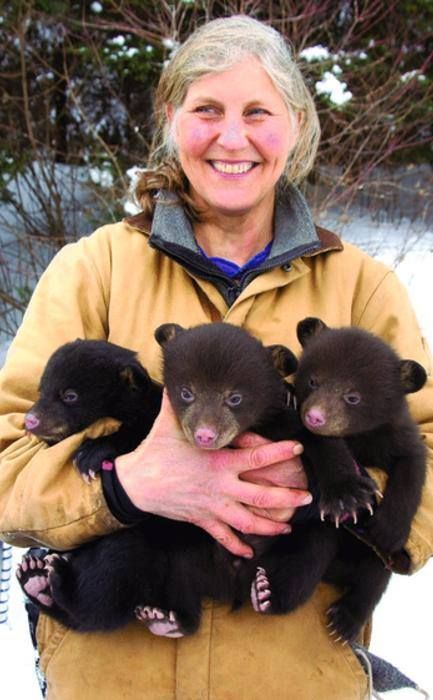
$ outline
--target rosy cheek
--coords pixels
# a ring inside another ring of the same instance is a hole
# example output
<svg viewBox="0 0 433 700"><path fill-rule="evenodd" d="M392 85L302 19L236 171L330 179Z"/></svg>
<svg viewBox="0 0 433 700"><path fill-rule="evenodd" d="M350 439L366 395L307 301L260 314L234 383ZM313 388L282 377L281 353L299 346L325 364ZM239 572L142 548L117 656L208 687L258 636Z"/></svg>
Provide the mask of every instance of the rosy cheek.
<svg viewBox="0 0 433 700"><path fill-rule="evenodd" d="M199 156L206 149L213 137L214 128L209 124L203 123L205 124L200 124L190 125L181 131L182 134L179 145L182 150L192 156Z"/></svg>
<svg viewBox="0 0 433 700"><path fill-rule="evenodd" d="M281 154L284 149L287 148L287 135L277 132L270 131L263 135L263 141L268 151L277 154Z"/></svg>

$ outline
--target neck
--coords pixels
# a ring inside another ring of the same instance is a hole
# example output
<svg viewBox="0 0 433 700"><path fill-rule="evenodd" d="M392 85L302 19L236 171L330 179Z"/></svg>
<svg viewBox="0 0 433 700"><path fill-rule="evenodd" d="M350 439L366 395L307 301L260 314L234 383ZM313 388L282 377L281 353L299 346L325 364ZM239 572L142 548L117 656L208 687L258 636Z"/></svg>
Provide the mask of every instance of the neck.
<svg viewBox="0 0 433 700"><path fill-rule="evenodd" d="M194 224L194 233L198 244L204 251L208 257L220 257L231 261L241 266L262 250L272 240L273 222L273 201L272 206L261 212L259 216L257 212L236 216L229 216L223 215L218 212L205 216L203 220Z"/></svg>

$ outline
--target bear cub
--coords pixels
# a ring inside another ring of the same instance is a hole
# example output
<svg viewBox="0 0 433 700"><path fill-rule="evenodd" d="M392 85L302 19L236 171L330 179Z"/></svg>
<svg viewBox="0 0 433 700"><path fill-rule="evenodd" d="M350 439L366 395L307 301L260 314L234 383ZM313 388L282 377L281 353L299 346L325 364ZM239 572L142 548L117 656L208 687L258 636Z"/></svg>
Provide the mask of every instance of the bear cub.
<svg viewBox="0 0 433 700"><path fill-rule="evenodd" d="M401 554L408 537L412 520L419 504L426 471L426 452L418 429L409 412L405 395L420 390L427 378L424 368L415 361L400 359L391 347L375 335L355 327L329 328L318 318L307 318L298 324L297 333L303 350L295 378L295 390L302 422L309 434L309 455L320 467L314 472L318 480L319 508L323 513L323 503L335 513L339 502L342 506L340 518L347 524L338 534L336 546L325 529L320 530L310 549L304 547L294 562L298 573L291 581L290 588L300 590L303 583L303 569L314 569L310 559L316 555L316 574L344 588L344 593L328 611L329 625L336 634L346 640L353 640L372 613L388 583L390 575L390 564ZM375 466L386 472L387 481L384 493L372 516L362 520L359 527L351 526L350 519L356 523L358 513L352 513L350 498L352 487L347 480L363 466ZM330 560L328 568L324 571L327 548ZM351 530L369 546L347 533ZM343 466L347 457L352 457L352 470L348 461ZM296 594L289 604L297 606ZM278 568L284 572L285 568L279 561ZM337 450L334 458L330 459L335 446ZM323 445L328 445L328 452L323 451Z"/></svg>
<svg viewBox="0 0 433 700"><path fill-rule="evenodd" d="M151 380L147 372L138 360L135 352L104 340L84 340L78 339L63 345L54 352L47 363L39 383L39 399L25 416L25 429L51 445L88 427L100 418L112 417L121 422L120 430L110 436L85 440L74 456L74 462L84 479L94 478L101 468L114 460L116 456L133 450L148 433L160 409L162 397L162 387Z"/></svg>

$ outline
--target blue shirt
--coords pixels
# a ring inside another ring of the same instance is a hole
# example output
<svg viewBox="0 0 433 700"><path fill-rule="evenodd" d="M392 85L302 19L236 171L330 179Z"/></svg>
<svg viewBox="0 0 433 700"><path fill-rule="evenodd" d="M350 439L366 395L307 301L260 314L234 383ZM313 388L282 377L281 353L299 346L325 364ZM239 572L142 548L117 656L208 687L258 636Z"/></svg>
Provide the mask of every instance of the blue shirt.
<svg viewBox="0 0 433 700"><path fill-rule="evenodd" d="M199 247L200 252L204 258L210 261L225 273L228 277L233 278L241 274L245 271L256 267L268 258L272 247L272 241L266 245L264 249L255 255L242 266L240 266L229 260L217 257L210 257Z"/></svg>

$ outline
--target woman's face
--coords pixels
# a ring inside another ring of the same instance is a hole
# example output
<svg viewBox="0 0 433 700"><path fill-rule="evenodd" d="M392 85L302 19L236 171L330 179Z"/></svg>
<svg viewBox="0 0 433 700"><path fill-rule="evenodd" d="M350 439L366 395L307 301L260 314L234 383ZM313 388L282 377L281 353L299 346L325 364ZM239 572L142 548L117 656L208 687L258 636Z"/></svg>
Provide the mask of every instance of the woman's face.
<svg viewBox="0 0 433 700"><path fill-rule="evenodd" d="M169 105L168 118L174 121L174 134L181 165L191 185L191 193L197 205L212 212L228 215L240 215L256 212L258 207L273 205L275 186L282 173L289 154L295 145L299 134L299 121L296 114L289 112L284 101L258 60L250 56L241 61L225 72L205 76L192 84L181 107L175 112Z"/></svg>

